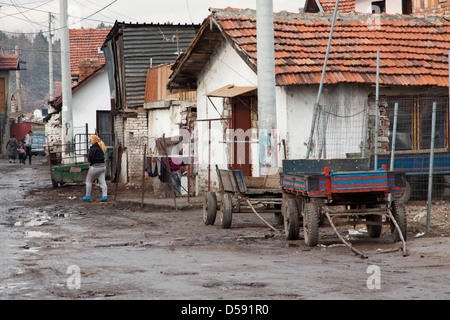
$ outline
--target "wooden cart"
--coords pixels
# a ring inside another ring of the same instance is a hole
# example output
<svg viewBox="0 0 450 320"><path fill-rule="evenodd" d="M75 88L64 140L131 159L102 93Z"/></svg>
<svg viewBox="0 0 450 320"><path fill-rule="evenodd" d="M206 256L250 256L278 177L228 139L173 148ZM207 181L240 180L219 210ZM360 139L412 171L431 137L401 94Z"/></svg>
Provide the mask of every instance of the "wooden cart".
<svg viewBox="0 0 450 320"><path fill-rule="evenodd" d="M325 224L325 217L341 239L345 242L336 229L336 225L354 225L362 223L367 224L367 232L370 237L380 237L382 226L386 224L391 226L391 233L395 242L402 240L405 244L407 226L405 209L402 203L389 200L389 194L399 194L405 192L406 181L404 172L388 172L385 167L378 170L369 170L369 159L335 159L333 160L284 160L283 165L283 171L280 175L280 181L283 194L283 203L282 208L287 239L298 239L300 227L303 227L303 235L307 246L316 246L319 241L319 227Z"/></svg>
<svg viewBox="0 0 450 320"><path fill-rule="evenodd" d="M219 182L220 188L217 192L209 192L205 195L203 209L203 220L206 225L214 225L218 209L220 210L220 219L222 228L230 228L232 223L234 213L242 213L255 212L254 206L260 205L259 212L270 212L275 214L275 219L278 224L283 224L283 219L281 211L282 197L282 191L278 188L264 188L264 182L259 188L251 187L247 187L246 181L241 170L225 170L219 169L216 165L216 170ZM264 181L265 178L260 178Z"/></svg>

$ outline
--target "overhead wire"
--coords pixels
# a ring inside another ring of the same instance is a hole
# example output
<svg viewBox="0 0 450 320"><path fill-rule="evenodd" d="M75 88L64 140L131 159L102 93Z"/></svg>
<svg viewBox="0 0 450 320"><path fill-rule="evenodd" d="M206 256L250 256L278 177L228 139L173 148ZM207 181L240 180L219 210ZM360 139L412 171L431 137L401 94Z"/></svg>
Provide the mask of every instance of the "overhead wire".
<svg viewBox="0 0 450 320"><path fill-rule="evenodd" d="M104 20L100 20L92 19L92 17L107 9L119 0L113 0L106 5L85 17L71 17L75 18L80 19L70 24L68 27L70 27L79 23L87 20L101 22L105 22ZM52 1L47 2L34 8L25 7L21 5L14 4L14 0L10 0L13 4L1 4L15 7L26 19L25 21L30 22L35 29L34 23L39 25L46 28L46 26L37 22L30 21L30 19L22 14L24 13L18 10L20 9L26 9L29 11L33 11L49 13L49 11L42 10L38 8ZM38 34L41 32L46 34L50 32L47 30L42 30L34 32L24 32L14 31L0 30L0 32L11 34L16 34L33 35ZM12 17L17 19L16 14L12 15L13 14L8 14L3 17ZM61 27L60 28L56 28L52 31L58 31L64 28ZM60 13L50 12L55 15L57 15Z"/></svg>

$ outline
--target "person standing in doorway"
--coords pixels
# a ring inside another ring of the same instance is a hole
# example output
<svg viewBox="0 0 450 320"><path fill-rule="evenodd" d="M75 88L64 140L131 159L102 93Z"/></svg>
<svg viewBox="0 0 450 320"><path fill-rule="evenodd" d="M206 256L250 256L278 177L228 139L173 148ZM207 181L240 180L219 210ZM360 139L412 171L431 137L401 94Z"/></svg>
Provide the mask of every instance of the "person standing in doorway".
<svg viewBox="0 0 450 320"><path fill-rule="evenodd" d="M15 137L15 135L13 135L7 143L7 147L8 153L9 163L12 163L13 160L15 164L16 163L17 153L17 149L18 143Z"/></svg>
<svg viewBox="0 0 450 320"><path fill-rule="evenodd" d="M98 180L102 190L102 195L101 202L106 202L107 200L106 168L105 162L105 158L104 154L106 151L106 147L104 143L98 136L95 135L90 138L91 147L89 151L89 155L88 159L90 163L90 168L88 174L86 178L86 196L82 199L86 201L91 201L92 186L94 181Z"/></svg>
<svg viewBox="0 0 450 320"><path fill-rule="evenodd" d="M32 133L31 129L25 137L25 149L27 157L29 157L29 163L31 166L32 162L32 158L31 151L32 141L33 131Z"/></svg>

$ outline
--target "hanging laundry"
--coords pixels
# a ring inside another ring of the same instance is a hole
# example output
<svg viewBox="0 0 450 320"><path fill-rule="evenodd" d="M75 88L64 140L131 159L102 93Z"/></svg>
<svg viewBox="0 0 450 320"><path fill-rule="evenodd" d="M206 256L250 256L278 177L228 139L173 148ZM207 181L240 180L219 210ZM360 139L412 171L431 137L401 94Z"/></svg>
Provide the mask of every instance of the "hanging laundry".
<svg viewBox="0 0 450 320"><path fill-rule="evenodd" d="M149 177L156 177L160 175L158 168L158 162L157 158L153 157L147 157L146 160L146 167L145 171L147 172Z"/></svg>
<svg viewBox="0 0 450 320"><path fill-rule="evenodd" d="M172 171L176 171L180 170L180 169L182 165L182 164L183 163L179 164L179 159L178 159L174 161L174 159L172 158L170 158L170 166Z"/></svg>

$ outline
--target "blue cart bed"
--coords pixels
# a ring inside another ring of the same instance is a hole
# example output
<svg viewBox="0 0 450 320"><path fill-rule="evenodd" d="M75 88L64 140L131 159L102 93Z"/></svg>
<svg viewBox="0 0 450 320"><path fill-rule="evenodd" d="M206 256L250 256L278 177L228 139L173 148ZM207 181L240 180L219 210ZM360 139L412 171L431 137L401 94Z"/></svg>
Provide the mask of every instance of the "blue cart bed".
<svg viewBox="0 0 450 320"><path fill-rule="evenodd" d="M364 159L337 159L335 160L287 160L283 162L283 171L280 175L280 183L283 191L294 194L314 198L324 198L331 199L334 197L353 197L357 194L375 194L404 193L406 184L405 175L403 172L390 172L383 168L378 170L368 170L368 160Z"/></svg>

